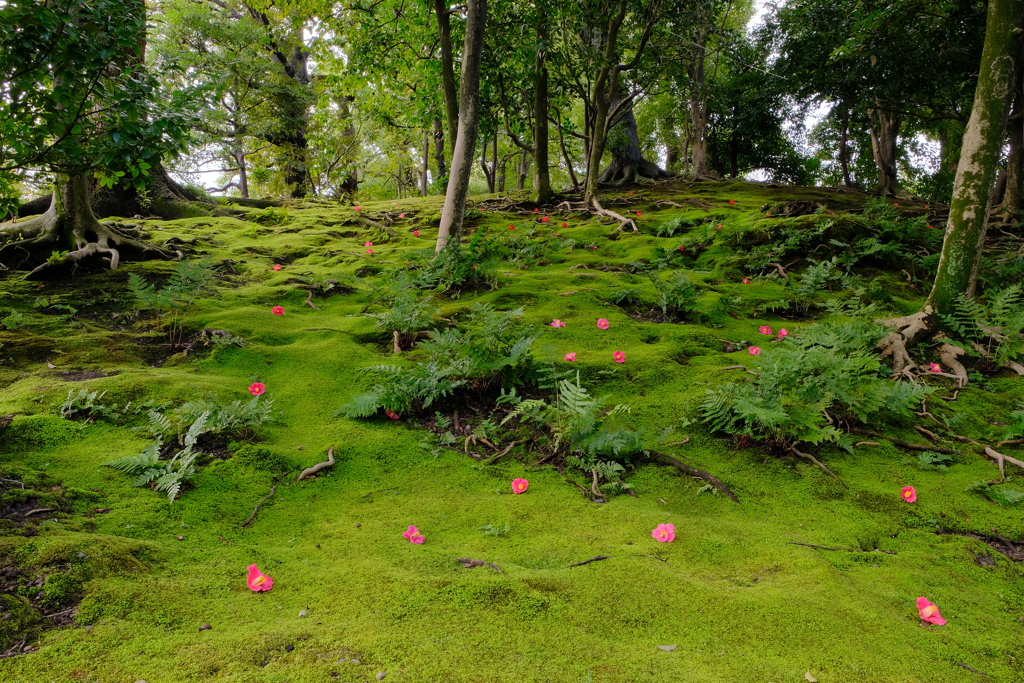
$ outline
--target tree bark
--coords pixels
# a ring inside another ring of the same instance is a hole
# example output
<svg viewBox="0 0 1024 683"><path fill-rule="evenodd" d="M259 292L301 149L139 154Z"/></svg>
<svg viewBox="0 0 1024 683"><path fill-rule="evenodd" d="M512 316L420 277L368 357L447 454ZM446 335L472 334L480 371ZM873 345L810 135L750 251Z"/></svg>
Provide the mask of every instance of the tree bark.
<svg viewBox="0 0 1024 683"><path fill-rule="evenodd" d="M695 177L708 176L707 160L708 156L708 117L707 96L705 90L705 68L707 31L702 31L698 40L693 44L694 54L687 66L690 83L689 103L690 123L689 137L691 166L689 173Z"/></svg>
<svg viewBox="0 0 1024 683"><path fill-rule="evenodd" d="M524 189L529 172L529 161L530 157L527 154L526 150L521 150L517 172L517 191L520 191Z"/></svg>
<svg viewBox="0 0 1024 683"><path fill-rule="evenodd" d="M548 70L546 60L546 46L548 42L548 22L546 13L542 10L538 12L536 35L537 43L535 61L534 120L534 139L533 144L535 169L533 194L531 200L538 204L547 204L553 196L550 182L549 159L548 94Z"/></svg>
<svg viewBox="0 0 1024 683"><path fill-rule="evenodd" d="M437 168L437 177L435 182L439 181L448 175L447 160L445 153L444 130L439 119L434 119L434 145L435 161Z"/></svg>
<svg viewBox="0 0 1024 683"><path fill-rule="evenodd" d="M840 166L843 186L849 188L853 187L849 169L849 150L848 141L850 122L850 115L849 110L844 108L844 112L841 123L841 128L840 137L838 145L838 158Z"/></svg>
<svg viewBox="0 0 1024 683"><path fill-rule="evenodd" d="M439 31L439 43L441 54L442 84L446 113L448 136L448 144L452 147L454 157L454 148L457 142L460 108L459 100L460 96L456 86L454 74L454 60L451 36L450 14L446 0L434 0L434 9Z"/></svg>
<svg viewBox="0 0 1024 683"><path fill-rule="evenodd" d="M620 113L618 124L613 128L612 142L609 148L612 157L611 162L599 176L599 183L604 184L620 185L669 176L669 174L654 163L643 158L639 143L637 125L632 102L625 101L626 95L620 91L614 102Z"/></svg>
<svg viewBox="0 0 1024 683"><path fill-rule="evenodd" d="M616 12L610 19L605 39L602 63L594 83L592 99L594 113L590 136L591 142L588 157L584 201L590 204L597 196L599 187L600 165L605 148L609 113L614 95L617 91L620 70L615 67L617 60L617 46L618 34L626 14L626 0L619 0Z"/></svg>
<svg viewBox="0 0 1024 683"><path fill-rule="evenodd" d="M1017 84L1013 112L1009 120L1009 153L1006 170L1005 188L1000 209L1001 213L1011 215L1015 212L1024 208L1024 59L1018 57L1016 66Z"/></svg>
<svg viewBox="0 0 1024 683"><path fill-rule="evenodd" d="M898 135L901 123L899 117L879 103L875 108L868 110L870 122L870 134L873 156L878 172L878 191L884 196L902 196L902 191L898 182L896 162Z"/></svg>
<svg viewBox="0 0 1024 683"><path fill-rule="evenodd" d="M421 196L427 196L428 192L429 162L430 158L430 135L428 131L424 129L421 179L420 190Z"/></svg>
<svg viewBox="0 0 1024 683"><path fill-rule="evenodd" d="M452 240L457 244L460 237L475 150L475 145L479 122L479 90L481 71L483 37L487 14L487 0L467 0L467 14L461 76L458 130L454 147L451 170L435 250L440 253Z"/></svg>
<svg viewBox="0 0 1024 683"><path fill-rule="evenodd" d="M1024 0L989 0L985 38L978 80L970 118L965 131L936 279L925 306L940 315L950 313L957 296L974 296L987 226L992 183L1003 142L1008 109L1014 90L1014 54L1024 16Z"/></svg>

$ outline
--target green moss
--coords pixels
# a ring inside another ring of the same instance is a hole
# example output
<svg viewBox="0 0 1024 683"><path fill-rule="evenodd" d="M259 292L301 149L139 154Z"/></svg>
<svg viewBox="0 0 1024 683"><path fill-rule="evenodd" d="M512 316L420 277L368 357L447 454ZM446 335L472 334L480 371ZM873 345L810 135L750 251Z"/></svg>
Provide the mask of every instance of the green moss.
<svg viewBox="0 0 1024 683"><path fill-rule="evenodd" d="M5 651L24 636L26 641L30 637L38 634L41 615L29 602L25 597L6 593L0 593L0 651Z"/></svg>
<svg viewBox="0 0 1024 683"><path fill-rule="evenodd" d="M21 452L40 449L51 448L69 443L77 437L81 430L80 425L54 416L44 415L27 415L16 417L11 425L0 433L0 452Z"/></svg>

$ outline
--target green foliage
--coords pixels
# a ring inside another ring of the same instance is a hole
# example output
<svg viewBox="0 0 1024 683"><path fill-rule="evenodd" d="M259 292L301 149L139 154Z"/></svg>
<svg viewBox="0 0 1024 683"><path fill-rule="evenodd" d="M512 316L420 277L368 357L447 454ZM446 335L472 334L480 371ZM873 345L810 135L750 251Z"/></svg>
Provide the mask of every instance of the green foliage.
<svg viewBox="0 0 1024 683"><path fill-rule="evenodd" d="M371 366L365 370L381 379L368 393L357 396L334 413L352 417L368 417L385 408L401 413L411 410L418 412L453 394L456 389L464 388L478 395L484 395L500 387L520 386L535 383L540 377L539 369L530 351L535 338L525 330L521 320L523 308L505 312L495 311L485 304L472 305L464 330L453 328L428 333L429 339L418 345L425 356L410 368L388 365Z"/></svg>
<svg viewBox="0 0 1024 683"><path fill-rule="evenodd" d="M930 387L884 378L888 368L880 363L872 347L881 334L877 325L858 321L849 323L816 325L804 329L800 335L792 335L762 351L756 379L709 389L702 407L703 419L713 430L765 440L771 445L786 448L802 442L815 444L833 443L850 451L852 439L839 428L835 415L868 424L909 416L909 411L934 390Z"/></svg>
<svg viewBox="0 0 1024 683"><path fill-rule="evenodd" d="M1024 492L1013 489L1005 488L995 488L991 482L985 481L975 481L969 490L976 491L988 499L1002 507L1017 507L1024 498Z"/></svg>
<svg viewBox="0 0 1024 683"><path fill-rule="evenodd" d="M685 217L681 214L659 224L652 229L652 234L659 237L673 237L676 233L694 228L700 224L700 221Z"/></svg>
<svg viewBox="0 0 1024 683"><path fill-rule="evenodd" d="M1018 405L1018 410L1011 412L1010 416L1011 423L1007 425L1003 435L1003 440L1012 440L1024 438L1024 402Z"/></svg>
<svg viewBox="0 0 1024 683"><path fill-rule="evenodd" d="M277 226L287 224L291 219L287 208L268 207L261 211L250 214L250 219L262 225Z"/></svg>
<svg viewBox="0 0 1024 683"><path fill-rule="evenodd" d="M921 471L935 471L944 472L948 470L950 465L954 464L954 460L950 455L929 451L923 451L918 453L916 458L904 460L905 464L915 464Z"/></svg>
<svg viewBox="0 0 1024 683"><path fill-rule="evenodd" d="M655 304L668 319L676 321L685 319L694 320L697 312L696 304L703 293L703 288L692 282L689 276L684 272L676 271L666 278L659 277L652 274L651 279L657 292Z"/></svg>
<svg viewBox="0 0 1024 683"><path fill-rule="evenodd" d="M504 525L489 524L479 527L478 530L483 531L485 535L493 537L503 537L508 536L511 527L507 521Z"/></svg>
<svg viewBox="0 0 1024 683"><path fill-rule="evenodd" d="M385 301L391 306L384 313L372 313L367 316L376 319L376 328L386 331L398 331L403 337L405 342L409 342L416 333L426 330L433 325L434 318L438 315L438 310L427 297L418 296L416 290L410 287L406 286L399 289Z"/></svg>
<svg viewBox="0 0 1024 683"><path fill-rule="evenodd" d="M493 286L495 282L494 271L498 264L494 259L485 261L481 259L485 231L481 228L474 233L465 249L457 242L452 242L443 250L435 256L419 274L417 286L446 293L456 298L461 292Z"/></svg>
<svg viewBox="0 0 1024 683"><path fill-rule="evenodd" d="M967 345L999 366L1011 361L1018 362L1024 361L1024 291L1019 283L1001 290L989 293L983 298L976 297L970 299L960 296L954 301L953 310L950 315L941 317L945 326Z"/></svg>
<svg viewBox="0 0 1024 683"><path fill-rule="evenodd" d="M16 310L10 309L8 314L4 317L0 319L0 326L7 330L15 330L21 327L24 321L24 317L23 314Z"/></svg>
<svg viewBox="0 0 1024 683"><path fill-rule="evenodd" d="M180 344L184 333L184 325L190 309L198 296L212 277L212 259L208 257L198 261L188 260L176 264L168 281L162 288L150 283L136 273L129 274L128 288L135 301L135 305L138 310L157 310L161 318L173 311L169 327L168 337L172 344Z"/></svg>
<svg viewBox="0 0 1024 683"><path fill-rule="evenodd" d="M108 392L90 391L83 389L76 391L72 389L68 393L67 397L58 409L61 416L66 419L76 420L85 419L91 421L98 419L113 419L121 413L110 406L104 404L101 400Z"/></svg>

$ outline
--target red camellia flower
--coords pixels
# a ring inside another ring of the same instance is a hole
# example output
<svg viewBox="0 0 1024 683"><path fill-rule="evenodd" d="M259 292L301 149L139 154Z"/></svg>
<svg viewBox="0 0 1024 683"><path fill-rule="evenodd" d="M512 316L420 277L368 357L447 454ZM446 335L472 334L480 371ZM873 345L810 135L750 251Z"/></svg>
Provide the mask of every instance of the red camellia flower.
<svg viewBox="0 0 1024 683"><path fill-rule="evenodd" d="M355 206L354 209L355 210L357 211L361 211L361 206Z"/></svg>
<svg viewBox="0 0 1024 683"><path fill-rule="evenodd" d="M637 211L635 215L638 216L642 216L642 212L641 211Z"/></svg>
<svg viewBox="0 0 1024 683"><path fill-rule="evenodd" d="M282 268L283 267L279 264L274 264L272 269L275 271L280 271Z"/></svg>
<svg viewBox="0 0 1024 683"><path fill-rule="evenodd" d="M265 393L265 383L254 382L248 389L250 393L254 396L259 396Z"/></svg>
<svg viewBox="0 0 1024 683"><path fill-rule="evenodd" d="M508 227L509 230L515 230L515 226L511 224Z"/></svg>
<svg viewBox="0 0 1024 683"><path fill-rule="evenodd" d="M567 228L568 226L569 225L565 222L564 221L561 225L562 228Z"/></svg>
<svg viewBox="0 0 1024 683"><path fill-rule="evenodd" d="M521 478L514 478L511 484L512 489L515 494L521 494L526 491L529 485L528 480Z"/></svg>
<svg viewBox="0 0 1024 683"><path fill-rule="evenodd" d="M625 363L625 353L622 351L615 351L613 354L613 359L618 363Z"/></svg>
<svg viewBox="0 0 1024 683"><path fill-rule="evenodd" d="M281 306L274 306L272 309L272 313L275 315L282 316L284 315L284 308Z"/></svg>
<svg viewBox="0 0 1024 683"><path fill-rule="evenodd" d="M547 216L543 216L541 220L545 223L549 222L549 217Z"/></svg>
<svg viewBox="0 0 1024 683"><path fill-rule="evenodd" d="M420 236L420 232L419 230L415 230L412 232L413 236L418 237Z"/></svg>
<svg viewBox="0 0 1024 683"><path fill-rule="evenodd" d="M721 230L723 229L723 225L721 224L719 224L715 226L715 229L720 231Z"/></svg>
<svg viewBox="0 0 1024 683"><path fill-rule="evenodd" d="M274 580L261 572L256 564L248 565L248 574L247 585L253 591L258 592L271 590L273 586Z"/></svg>
<svg viewBox="0 0 1024 683"><path fill-rule="evenodd" d="M385 413L390 419L395 420L399 419L400 418L399 414L398 414L389 408L385 408Z"/></svg>
<svg viewBox="0 0 1024 683"><path fill-rule="evenodd" d="M895 207L899 207L899 203L894 201L892 205Z"/></svg>
<svg viewBox="0 0 1024 683"><path fill-rule="evenodd" d="M731 205L735 205L736 203L736 201L731 199L727 202Z"/></svg>
<svg viewBox="0 0 1024 683"><path fill-rule="evenodd" d="M685 247L684 245L680 245L677 250L681 252L685 251Z"/></svg>
<svg viewBox="0 0 1024 683"><path fill-rule="evenodd" d="M536 208L532 211L536 212L539 212L539 208Z"/></svg>
<svg viewBox="0 0 1024 683"><path fill-rule="evenodd" d="M405 218L405 213L400 213L398 217L401 218Z"/></svg>

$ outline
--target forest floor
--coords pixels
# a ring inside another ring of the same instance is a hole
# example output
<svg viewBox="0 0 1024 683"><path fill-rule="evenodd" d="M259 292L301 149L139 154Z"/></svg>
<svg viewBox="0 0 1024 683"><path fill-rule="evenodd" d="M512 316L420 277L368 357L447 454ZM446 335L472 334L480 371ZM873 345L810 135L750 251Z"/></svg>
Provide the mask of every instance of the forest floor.
<svg viewBox="0 0 1024 683"><path fill-rule="evenodd" d="M498 449L468 438L494 407L475 397L393 419L334 417L338 408L373 385L368 366L412 363L417 350L394 356L392 335L367 314L386 312L382 294L406 268L419 268L432 256L441 196L369 203L355 208L315 202L228 216L143 222L152 242L177 244L213 259L215 275L177 328L172 314L140 309L127 284L130 273L163 284L177 265L158 261L41 285L0 272L0 650L0 678L7 683L229 681L243 682L424 681L1024 681L1024 514L1011 492L1024 473L1007 463L1002 506L982 491L1000 472L972 441L995 445L1024 397L1024 378L970 361L971 383L958 391L947 372L917 379L936 387L923 416L859 426L920 446L952 451L945 461L873 436L849 452L827 444L813 452L842 482L808 461L708 429L700 411L709 387L748 380L782 343L758 332L763 325L795 335L822 322L913 313L924 299L941 239L942 213L918 204L890 208L859 193L735 183L671 183L606 193L603 204L636 220L641 233L622 232L588 214L476 196L466 225L491 245L478 277L492 284L457 296L432 295L442 325L461 320L477 301L505 311L522 306L535 357L628 411L608 418L643 433L649 446L719 477L740 503L671 467L635 459L622 476L635 495L592 492L591 474L520 445L490 465ZM148 409L169 410L196 399L247 402L251 383L264 382L274 419L247 435L202 441L197 475L175 502L104 463L138 453L153 441L142 431ZM657 294L646 268L656 278L681 270L704 287L688 320L673 323L655 303ZM245 568L254 563L275 581L268 593L248 590ZM918 616L917 596L936 602L948 624L928 625ZM336 464L299 483L298 472L325 459L331 447ZM878 227L871 245L844 216L866 219ZM984 276L998 285L1015 277L991 259ZM675 525L675 541L660 544L650 533L659 524ZM935 344L910 350L919 363L939 362ZM59 407L81 390L106 394L82 398L62 417ZM410 524L426 536L419 546L402 537ZM527 478L529 490L513 496L512 479ZM999 451L1023 459L1021 444L1006 444ZM913 504L900 499L907 484L918 492ZM466 568L459 557L492 563Z"/></svg>

